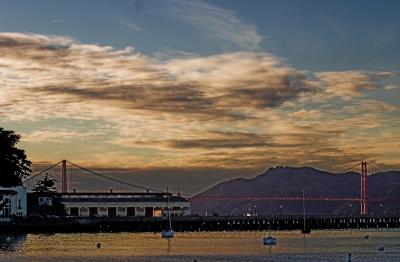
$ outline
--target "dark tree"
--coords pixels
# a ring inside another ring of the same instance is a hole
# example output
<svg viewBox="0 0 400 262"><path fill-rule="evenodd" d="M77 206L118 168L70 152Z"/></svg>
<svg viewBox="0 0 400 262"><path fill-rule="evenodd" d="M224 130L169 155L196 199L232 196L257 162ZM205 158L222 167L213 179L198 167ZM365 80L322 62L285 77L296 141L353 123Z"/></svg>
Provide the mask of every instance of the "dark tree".
<svg viewBox="0 0 400 262"><path fill-rule="evenodd" d="M54 178L46 173L44 177L36 183L37 184L33 187L33 191L39 193L56 193L56 186L55 188L56 181Z"/></svg>
<svg viewBox="0 0 400 262"><path fill-rule="evenodd" d="M30 167L31 163L27 158L24 149L15 148L20 139L20 135L11 130L6 130L0 127L0 186L16 186L22 184L22 177L30 175L31 171Z"/></svg>

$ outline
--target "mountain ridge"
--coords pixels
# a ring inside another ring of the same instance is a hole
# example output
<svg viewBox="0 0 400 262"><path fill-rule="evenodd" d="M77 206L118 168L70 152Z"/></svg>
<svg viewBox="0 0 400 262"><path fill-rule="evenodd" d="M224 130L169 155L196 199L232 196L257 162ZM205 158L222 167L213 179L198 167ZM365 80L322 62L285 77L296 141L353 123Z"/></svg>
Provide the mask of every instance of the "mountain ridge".
<svg viewBox="0 0 400 262"><path fill-rule="evenodd" d="M248 213L263 215L293 215L302 213L302 201L274 200L244 200L239 197L248 196L252 197L261 196L301 196L304 188L306 196L317 196L333 198L359 198L360 175L355 172L336 173L319 170L310 166L298 167L287 167L280 166L269 168L262 173L251 178L237 178L221 182L194 196L191 200L193 213L203 215L208 214L231 215L241 215ZM400 199L400 171L387 171L374 174L368 176L368 191L370 212L393 213L400 211L399 202L375 203L373 199L383 198ZM359 213L359 203L354 201L310 201L306 202L308 213L321 215L338 214L346 215ZM219 200L218 197L225 197Z"/></svg>

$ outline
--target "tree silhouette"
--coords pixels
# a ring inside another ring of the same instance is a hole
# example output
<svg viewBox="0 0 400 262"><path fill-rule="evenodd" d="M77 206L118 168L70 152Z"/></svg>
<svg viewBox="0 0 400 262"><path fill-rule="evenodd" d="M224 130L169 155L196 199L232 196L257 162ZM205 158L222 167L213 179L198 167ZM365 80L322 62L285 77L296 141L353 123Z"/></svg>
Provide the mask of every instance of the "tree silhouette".
<svg viewBox="0 0 400 262"><path fill-rule="evenodd" d="M31 172L30 166L31 162L27 158L24 149L15 148L20 139L20 135L11 130L6 130L0 126L0 186L6 186L4 187L21 185L22 183L21 179L25 176L29 176Z"/></svg>
<svg viewBox="0 0 400 262"><path fill-rule="evenodd" d="M33 187L33 191L39 193L56 193L56 189L55 184L56 180L51 176L46 173L44 177L36 183L37 184Z"/></svg>

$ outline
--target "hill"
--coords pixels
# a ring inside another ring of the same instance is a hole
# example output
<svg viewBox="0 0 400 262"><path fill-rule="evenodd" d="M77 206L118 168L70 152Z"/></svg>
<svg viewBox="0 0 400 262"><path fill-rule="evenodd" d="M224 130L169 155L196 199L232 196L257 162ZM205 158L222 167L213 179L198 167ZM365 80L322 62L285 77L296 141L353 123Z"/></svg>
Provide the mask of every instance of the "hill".
<svg viewBox="0 0 400 262"><path fill-rule="evenodd" d="M234 197L249 196L302 196L303 188L306 196L339 197L351 197L358 198L360 193L360 175L354 172L340 173L331 173L315 169L311 167L277 167L269 169L261 175L248 179L240 178L220 183L192 198L192 214L211 215L217 213L221 215L242 215L249 212L253 214L266 215L291 215L302 214L302 201L264 200L252 200L234 199ZM379 202L371 199L400 199L400 171L390 171L375 174L368 176L368 185L369 213L400 213L400 202L393 201ZM342 215L360 214L359 202L349 201L311 201L306 201L306 214L324 215L331 214ZM212 196L227 197L232 199L211 199Z"/></svg>

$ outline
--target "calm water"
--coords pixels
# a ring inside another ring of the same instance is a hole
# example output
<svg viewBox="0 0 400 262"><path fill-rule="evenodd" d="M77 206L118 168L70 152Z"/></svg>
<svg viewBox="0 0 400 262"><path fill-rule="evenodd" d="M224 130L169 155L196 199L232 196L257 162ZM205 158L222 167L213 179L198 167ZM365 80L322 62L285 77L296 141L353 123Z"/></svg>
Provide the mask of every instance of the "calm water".
<svg viewBox="0 0 400 262"><path fill-rule="evenodd" d="M278 239L278 245L270 247L262 245L261 239L267 232L217 232L177 233L175 238L169 241L161 238L159 234L147 233L102 233L90 234L86 233L78 234L31 234L19 236L0 235L0 261L7 261L195 261L319 261L344 261L348 252L352 253L353 261L400 261L400 231L315 231L310 235L304 236L297 232L272 232ZM381 252L376 250L380 246L385 246L385 251ZM366 234L370 235L369 239L362 239ZM96 243L101 243L101 248L96 248Z"/></svg>

